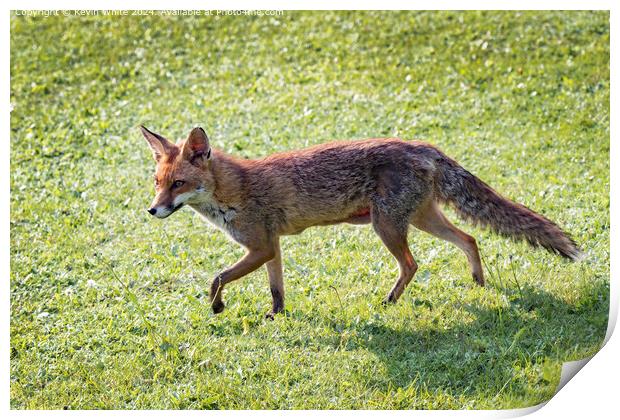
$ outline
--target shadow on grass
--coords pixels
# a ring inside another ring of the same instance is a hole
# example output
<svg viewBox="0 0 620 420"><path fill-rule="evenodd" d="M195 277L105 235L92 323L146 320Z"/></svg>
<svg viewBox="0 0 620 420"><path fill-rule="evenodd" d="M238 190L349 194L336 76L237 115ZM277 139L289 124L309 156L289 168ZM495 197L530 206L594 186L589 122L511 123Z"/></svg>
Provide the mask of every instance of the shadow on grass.
<svg viewBox="0 0 620 420"><path fill-rule="evenodd" d="M605 333L608 315L609 290L605 284L593 283L588 293L575 304L568 304L547 292L524 286L518 291L502 290L510 303L506 309L490 309L468 305L463 307L471 314L470 321L456 324L446 329L439 326L417 330L413 327L394 328L378 322L345 326L334 321L331 325L335 332L347 330L356 338L345 343L347 350L363 348L373 352L384 366L385 375L370 380L368 386L386 391L393 388L421 387L429 391L440 391L456 397L475 397L478 402L481 395L488 399L487 404L493 407L493 399L505 392L524 399L527 395L541 402L550 398L557 384L561 364L576 356L584 357L598 350Z"/></svg>

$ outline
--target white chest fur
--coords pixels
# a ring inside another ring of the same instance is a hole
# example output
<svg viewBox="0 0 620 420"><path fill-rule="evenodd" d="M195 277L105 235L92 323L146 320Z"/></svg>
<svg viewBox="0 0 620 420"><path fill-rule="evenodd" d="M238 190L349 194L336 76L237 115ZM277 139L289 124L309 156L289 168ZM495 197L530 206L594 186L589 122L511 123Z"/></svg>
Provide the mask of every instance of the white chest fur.
<svg viewBox="0 0 620 420"><path fill-rule="evenodd" d="M235 209L220 204L213 200L209 200L190 205L195 211L208 221L208 222L226 233L231 234L233 230L231 224L232 221L235 217L236 213Z"/></svg>

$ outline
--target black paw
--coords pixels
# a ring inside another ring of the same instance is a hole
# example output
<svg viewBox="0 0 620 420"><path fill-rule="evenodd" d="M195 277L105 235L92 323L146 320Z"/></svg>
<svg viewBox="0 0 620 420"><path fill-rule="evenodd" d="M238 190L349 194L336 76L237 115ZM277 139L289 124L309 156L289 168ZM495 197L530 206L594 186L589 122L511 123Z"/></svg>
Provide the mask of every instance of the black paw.
<svg viewBox="0 0 620 420"><path fill-rule="evenodd" d="M485 285L485 284L484 280L482 276L478 276L474 274L473 277L473 279L479 286L484 287Z"/></svg>
<svg viewBox="0 0 620 420"><path fill-rule="evenodd" d="M283 313L284 311L284 309L280 307L273 309L267 313L266 312L265 318L267 319L274 320L275 315L276 315L279 313Z"/></svg>
<svg viewBox="0 0 620 420"><path fill-rule="evenodd" d="M382 305L385 307L389 305L397 303L396 302L396 300L392 294L390 294L382 301Z"/></svg>
<svg viewBox="0 0 620 420"><path fill-rule="evenodd" d="M215 314L221 313L224 309L225 308L225 304L221 301L220 301L212 304L212 309Z"/></svg>

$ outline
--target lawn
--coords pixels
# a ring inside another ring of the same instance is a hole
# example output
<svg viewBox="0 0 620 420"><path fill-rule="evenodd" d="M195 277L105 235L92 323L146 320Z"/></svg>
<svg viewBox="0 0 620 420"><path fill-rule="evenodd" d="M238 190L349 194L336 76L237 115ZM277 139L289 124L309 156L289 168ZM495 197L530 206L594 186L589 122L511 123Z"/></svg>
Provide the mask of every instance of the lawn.
<svg viewBox="0 0 620 420"><path fill-rule="evenodd" d="M390 409L503 409L530 406L550 399L556 387L562 363L595 354L605 335L609 305L609 12L286 12L280 16L171 16L11 17L11 310L10 402L14 409L110 408L279 409L375 408ZM587 254L578 264L458 221L451 210L448 217L479 240L488 285L482 289L472 282L464 255L452 245L412 229L408 238L420 269L397 305L383 307L380 303L398 274L398 267L371 228L347 225L313 228L282 240L287 312L273 322L263 319L272 302L264 268L231 285L225 290L226 311L214 316L207 295L211 279L244 252L186 208L165 220L156 220L145 211L153 196L154 162L137 126L142 124L173 139L185 136L193 126L204 126L215 148L244 157L257 157L331 140L389 136L430 141L502 193L546 215L568 231Z"/></svg>

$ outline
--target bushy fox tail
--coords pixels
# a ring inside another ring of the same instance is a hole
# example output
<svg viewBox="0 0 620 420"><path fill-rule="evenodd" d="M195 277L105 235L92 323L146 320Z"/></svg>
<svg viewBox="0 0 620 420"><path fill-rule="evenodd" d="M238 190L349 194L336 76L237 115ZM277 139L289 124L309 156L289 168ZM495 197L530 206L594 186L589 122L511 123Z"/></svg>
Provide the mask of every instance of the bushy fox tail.
<svg viewBox="0 0 620 420"><path fill-rule="evenodd" d="M443 154L437 175L437 193L439 200L454 206L458 214L463 218L483 226L488 226L498 233L516 239L524 239L534 246L540 246L574 261L581 259L583 254L572 239L558 227L555 223L520 204L503 197L484 182L463 168L455 161Z"/></svg>

